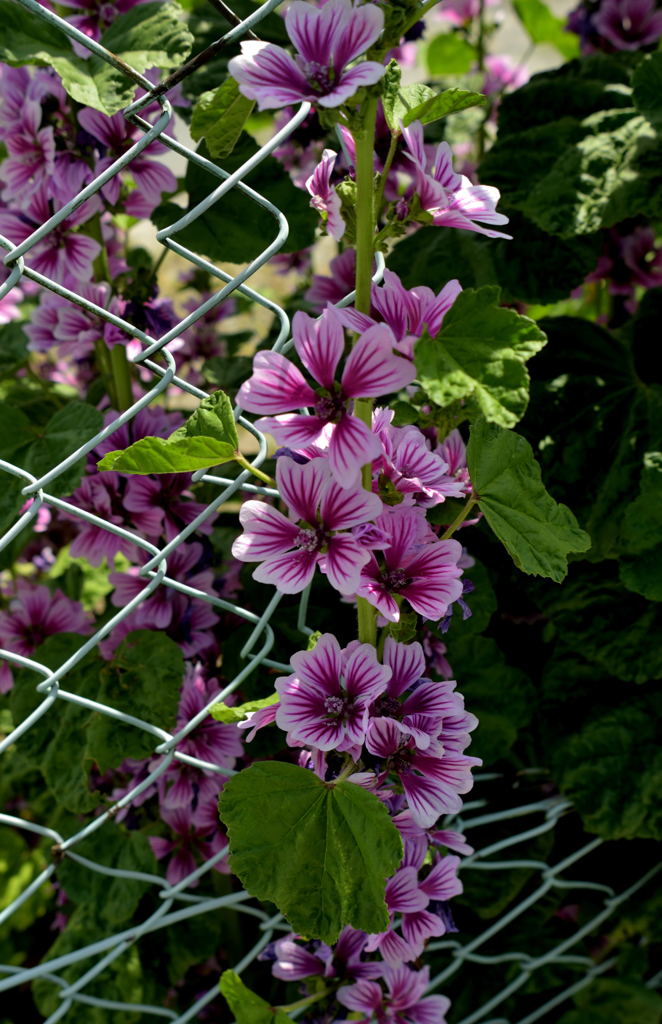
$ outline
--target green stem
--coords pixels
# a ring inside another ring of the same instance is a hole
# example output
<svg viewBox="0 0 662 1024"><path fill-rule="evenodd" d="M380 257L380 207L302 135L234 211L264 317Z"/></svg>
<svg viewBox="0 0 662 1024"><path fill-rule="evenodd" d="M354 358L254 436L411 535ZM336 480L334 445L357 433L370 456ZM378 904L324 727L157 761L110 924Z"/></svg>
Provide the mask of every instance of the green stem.
<svg viewBox="0 0 662 1024"><path fill-rule="evenodd" d="M450 539L458 528L463 524L472 508L478 503L478 497L472 494L471 496L454 521L449 526L441 538L441 540L445 540Z"/></svg>
<svg viewBox="0 0 662 1024"><path fill-rule="evenodd" d="M478 69L481 74L485 71L485 26L484 22L485 4L485 0L480 0L478 18L478 34L476 46L476 50ZM490 110L489 106L486 114L481 120L478 131L478 158L480 163L484 155L486 139L486 128Z"/></svg>
<svg viewBox="0 0 662 1024"><path fill-rule="evenodd" d="M106 281L110 283L111 279L107 252L103 236L101 221L101 213L98 213L90 220L86 226L88 234L100 245L100 251L93 263L93 271L96 280Z"/></svg>
<svg viewBox="0 0 662 1024"><path fill-rule="evenodd" d="M374 206L376 215L378 222L380 217L383 203L384 192L386 183L391 166L396 153L400 137L398 133L392 133L389 148L383 169L380 176Z"/></svg>
<svg viewBox="0 0 662 1024"><path fill-rule="evenodd" d="M374 148L377 102L376 98L369 98L366 102L362 128L355 133L356 161L356 287L355 309L369 315L371 307L372 269L374 250L375 221L374 168ZM359 641L376 646L376 610L365 598L357 597L357 604ZM372 430L372 399L356 399L353 413ZM369 464L362 468L362 482L365 489L372 492L372 470Z"/></svg>
<svg viewBox="0 0 662 1024"><path fill-rule="evenodd" d="M355 772L358 766L348 754L340 772L330 785L334 786L342 782Z"/></svg>
<svg viewBox="0 0 662 1024"><path fill-rule="evenodd" d="M115 407L119 412L128 409L133 401L131 382L131 365L128 360L124 344L118 342L110 350L110 366L115 396Z"/></svg>
<svg viewBox="0 0 662 1024"><path fill-rule="evenodd" d="M272 477L271 477L254 466L240 453L236 453L235 460L241 467L249 471L256 477L261 480L266 484L270 486L275 486L275 482Z"/></svg>
<svg viewBox="0 0 662 1024"><path fill-rule="evenodd" d="M324 997L331 991L327 988L325 988L318 992L290 1004L276 1007L276 1009L286 1013L305 1008Z"/></svg>

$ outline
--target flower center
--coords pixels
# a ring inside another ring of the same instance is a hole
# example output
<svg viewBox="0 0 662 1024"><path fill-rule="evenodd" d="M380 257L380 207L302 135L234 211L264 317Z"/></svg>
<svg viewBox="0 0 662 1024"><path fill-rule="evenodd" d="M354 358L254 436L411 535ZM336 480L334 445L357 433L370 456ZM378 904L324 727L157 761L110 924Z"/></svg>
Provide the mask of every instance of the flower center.
<svg viewBox="0 0 662 1024"><path fill-rule="evenodd" d="M325 697L324 704L325 710L328 716L334 718L339 718L344 715L347 702L347 699L336 695Z"/></svg>
<svg viewBox="0 0 662 1024"><path fill-rule="evenodd" d="M383 580L385 585L389 590L398 591L411 582L411 578L408 577L404 569L399 568L383 574Z"/></svg>
<svg viewBox="0 0 662 1024"><path fill-rule="evenodd" d="M322 530L308 529L301 528L298 532L295 543L298 548L311 552L315 552L321 550L325 542L325 536Z"/></svg>
<svg viewBox="0 0 662 1024"><path fill-rule="evenodd" d="M339 393L325 394L319 394L315 405L315 410L319 418L329 422L337 423L341 420L346 411L345 401Z"/></svg>
<svg viewBox="0 0 662 1024"><path fill-rule="evenodd" d="M333 69L328 66L314 61L304 63L303 72L307 80L314 90L322 94L330 91L332 87L334 78Z"/></svg>
<svg viewBox="0 0 662 1024"><path fill-rule="evenodd" d="M377 700L373 705L370 712L373 717L383 717L398 718L401 710L401 704L396 698L385 695Z"/></svg>
<svg viewBox="0 0 662 1024"><path fill-rule="evenodd" d="M414 752L406 747L401 747L390 757L390 768L397 773L404 774L410 770L413 753Z"/></svg>

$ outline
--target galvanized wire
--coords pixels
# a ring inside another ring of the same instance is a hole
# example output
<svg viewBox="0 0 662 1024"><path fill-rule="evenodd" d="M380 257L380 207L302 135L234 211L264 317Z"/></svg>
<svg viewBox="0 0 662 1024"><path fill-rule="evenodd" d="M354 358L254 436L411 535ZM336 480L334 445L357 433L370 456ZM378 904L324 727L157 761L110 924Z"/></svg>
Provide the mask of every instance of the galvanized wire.
<svg viewBox="0 0 662 1024"><path fill-rule="evenodd" d="M269 621L282 596L276 590L261 615L169 576L167 559L203 523L215 516L222 505L238 493L278 495L272 488L252 484L248 469L233 478L202 470L192 478L218 488L218 494L191 523L160 549L133 531L111 523L51 493L50 487L65 471L165 393L177 389L201 400L207 393L176 374L175 361L167 346L235 291L274 314L279 327L274 350L289 348L290 326L286 312L248 282L282 248L288 236L287 215L243 179L298 128L311 109L304 102L285 126L231 175L167 134L173 115L167 95L157 95L159 113L151 123L144 115L145 108L156 101L149 80L35 0L15 0L57 33L61 32L147 90L145 96L126 107L125 117L144 132L140 139L19 245L0 235L8 277L0 289L0 299L24 277L64 298L141 342L142 349L133 361L152 374L154 383L138 401L38 478L10 462L0 460L0 470L23 482L22 496L35 499L0 539L1 550L34 521L42 505L75 517L133 544L150 558L140 570L148 585L79 646L75 653L55 669L7 649L0 654L11 665L35 672L41 702L0 744L0 755L19 742L39 720L69 703L97 713L152 736L158 761L146 777L76 831L66 836L43 824L10 814L0 814L0 824L50 840L55 857L0 914L0 927L11 918L29 898L56 876L60 860L67 858L97 875L139 881L153 887L161 902L157 909L129 927L29 968L0 963L0 993L42 978L55 986L61 1003L45 1024L63 1020L75 1005L163 1018L181 1024L195 1019L218 994L214 985L181 1014L162 1006L138 1004L89 994L85 989L142 937L199 915L211 915L227 907L256 920L256 942L234 969L240 973L276 934L289 930L285 921L255 906L246 891L218 897L198 896L185 891L226 855L224 848L174 886L159 874L111 868L76 852L81 843L98 830L117 828L113 820L176 761L225 777L233 772L185 753L180 746L206 716L211 705L228 697L260 664L286 672L290 667L272 656L274 633ZM114 176L126 168L156 138L176 154L209 173L220 183L195 207L156 235L158 242L223 284L213 295L159 339L29 266L33 248ZM176 733L65 689L66 677L118 624L163 586L240 617L254 627L240 654L245 664L224 689ZM585 972L581 980L515 1024L533 1024L611 964L595 965L589 957L567 956L566 951L597 926L648 879L620 894L606 893L604 910L566 941L537 959L516 951L488 957L476 951L555 885L596 889L595 882L565 882L562 872L596 846L597 840L556 866L525 859L490 860L491 856L553 828L568 804L554 800L471 818L481 801L467 804L460 825L468 831L520 816L543 815L543 822L466 858L462 870L503 870L526 865L540 872L540 887L470 943L447 940L432 944L431 950L449 950L449 966L431 982L434 989L466 964L518 962L522 972L501 993L458 1024L510 1024L502 1018L484 1019L540 967L548 963L580 965ZM178 242L175 236L233 189L267 211L274 218L274 238L234 277ZM230 44L245 35L281 2L270 0L226 33L219 43ZM259 467L267 455L266 439L236 408L237 421L259 442L252 466ZM303 592L297 625L304 637L312 631L306 620L308 594ZM62 973L76 964L90 966L72 984ZM381 280L384 264L380 256L374 280Z"/></svg>

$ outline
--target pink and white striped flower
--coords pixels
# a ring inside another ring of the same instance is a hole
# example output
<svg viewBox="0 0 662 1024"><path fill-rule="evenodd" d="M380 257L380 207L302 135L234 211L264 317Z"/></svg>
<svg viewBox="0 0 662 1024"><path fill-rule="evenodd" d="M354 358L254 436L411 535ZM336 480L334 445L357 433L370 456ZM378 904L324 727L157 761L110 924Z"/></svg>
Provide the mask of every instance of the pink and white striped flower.
<svg viewBox="0 0 662 1024"><path fill-rule="evenodd" d="M375 1020L382 1024L446 1024L445 1015L451 1004L446 997L437 995L423 996L429 984L429 967L415 971L403 965L395 967L385 965L383 976L388 990L386 994L377 982L362 978L353 985L340 987L335 998L344 1006L363 1015L354 1019L356 1024L369 1024Z"/></svg>
<svg viewBox="0 0 662 1024"><path fill-rule="evenodd" d="M391 671L387 666L379 665L373 645L354 642L342 651L336 638L328 633L322 635L313 651L295 653L291 659L294 674L275 680L280 702L276 716L276 724L288 733L290 745L309 745L323 751L334 750L358 753L365 739L369 718L369 707L385 690Z"/></svg>
<svg viewBox="0 0 662 1024"><path fill-rule="evenodd" d="M330 0L321 7L299 0L293 0L285 15L286 29L298 52L293 57L282 47L273 44L246 40L241 45L242 55L229 61L229 70L245 96L256 101L260 110L272 109L307 100L327 109L340 106L353 96L360 87L374 84L384 75L385 67L376 61L363 61L351 68L346 67L375 43L383 29L384 20L382 10L375 4L356 5L349 0Z"/></svg>
<svg viewBox="0 0 662 1024"><path fill-rule="evenodd" d="M386 325L374 325L362 335L347 358L339 382L335 378L345 345L344 332L336 311L329 306L317 321L300 311L293 318L293 337L295 349L305 368L319 386L315 390L290 360L276 352L258 352L254 360L252 377L239 388L238 402L247 411L268 414L255 422L258 428L273 435L279 444L297 450L314 444L326 450L331 471L341 486L352 488L359 482L361 467L381 454L381 444L366 424L351 413L355 399L377 397L396 392L414 380L414 365L394 353L395 338ZM310 406L313 415L304 415L291 411Z"/></svg>
<svg viewBox="0 0 662 1024"><path fill-rule="evenodd" d="M242 507L239 517L245 531L233 544L232 553L239 561L261 561L252 577L260 582L272 583L285 593L297 593L304 589L312 579L317 565L337 590L344 594L354 594L358 587L361 568L369 558L369 553L348 530L377 517L382 509L381 499L359 487L343 488L333 478L326 461L318 458L304 465L282 457L277 464L276 476L278 488L290 511L289 519L272 506L260 501L247 501Z"/></svg>
<svg viewBox="0 0 662 1024"><path fill-rule="evenodd" d="M394 622L400 621L400 607L396 598L404 596L415 611L429 619L436 621L444 616L450 605L462 595L461 570L458 564L462 554L462 546L455 540L426 540L421 535L421 520L415 509L397 507L386 512L379 517L377 525L386 531L391 543L383 552L382 565L372 553L361 571L361 581L357 593L372 603L387 620Z"/></svg>
<svg viewBox="0 0 662 1024"><path fill-rule="evenodd" d="M423 828L432 828L441 814L458 812L462 806L461 794L468 792L473 786L471 768L482 763L479 759L456 753L445 753L442 745L436 740L426 752L417 749L411 737L404 736L397 723L388 718L371 718L366 739L366 748L383 763L385 773L395 773L399 778L414 821Z"/></svg>
<svg viewBox="0 0 662 1024"><path fill-rule="evenodd" d="M328 234L337 241L343 237L346 225L341 215L341 201L335 189L331 184L331 177L337 156L333 150L324 149L321 161L310 176L305 180L305 186L311 197L310 205L321 213L325 221Z"/></svg>
<svg viewBox="0 0 662 1024"><path fill-rule="evenodd" d="M452 163L452 152L447 141L440 144L430 158L423 143L423 125L419 122L414 122L402 132L407 148L403 154L412 161L414 172L414 191L423 209L431 214L435 225L451 227L472 231L494 238L512 238L508 234L485 227L482 223L499 225L508 223L508 217L495 211L500 195L499 190L493 186L472 185L470 179L454 171Z"/></svg>
<svg viewBox="0 0 662 1024"><path fill-rule="evenodd" d="M453 279L446 284L437 295L429 287L421 286L408 290L404 287L398 275L385 269L383 286L373 285L371 291L371 315L363 314L351 307L339 310L339 316L345 326L359 332L367 330L374 323L385 322L394 333L399 351L408 358L413 358L414 343L426 332L433 337L440 331L444 317L462 290L459 280Z"/></svg>

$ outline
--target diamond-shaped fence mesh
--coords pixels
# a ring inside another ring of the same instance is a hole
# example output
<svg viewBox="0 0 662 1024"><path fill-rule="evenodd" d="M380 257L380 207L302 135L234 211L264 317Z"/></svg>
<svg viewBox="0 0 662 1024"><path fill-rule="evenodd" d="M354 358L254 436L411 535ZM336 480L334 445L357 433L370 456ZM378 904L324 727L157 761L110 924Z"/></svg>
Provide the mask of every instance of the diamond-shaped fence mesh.
<svg viewBox="0 0 662 1024"><path fill-rule="evenodd" d="M114 818L155 782L175 759L209 773L232 774L230 770L187 754L181 748L186 738L206 717L210 706L231 694L258 665L289 672L289 666L276 658L270 619L282 595L276 591L260 616L242 606L186 584L169 573L168 559L184 541L236 494L245 493L278 496L272 488L252 484L248 470L232 478L200 470L193 478L217 488L217 495L198 516L162 548L51 493L49 488L64 472L166 392L177 390L201 400L207 393L175 374L175 362L167 346L235 291L270 311L281 325L274 349L287 347L290 324L284 309L249 285L255 274L283 246L288 235L287 214L245 183L243 179L300 125L310 109L305 102L271 140L231 174L174 139L168 131L173 115L167 93L35 0L14 0L57 33L63 33L145 89L145 95L125 109L124 116L144 132L140 139L19 245L0 235L9 275L0 289L0 298L25 278L112 324L141 343L143 349L133 360L154 378L146 394L39 478L9 462L0 460L1 472L20 480L27 508L0 540L3 549L34 522L42 505L64 512L128 540L149 557L141 572L149 583L56 669L6 649L0 655L12 666L33 671L40 700L36 708L0 742L0 755L21 741L44 716L58 716L69 703L145 732L153 738L154 768L113 805L102 809L81 827L64 836L42 821L0 813L0 825L51 840L51 863L0 911L0 928L14 917L31 897L55 878L64 858L110 880L140 881L153 888L161 903L155 911L112 934L30 967L0 964L0 993L39 980L52 983L60 1001L46 1024L66 1019L73 1005L173 1020L180 1024L193 1020L218 996L215 984L180 1014L164 1006L125 1002L109 989L106 999L89 993L89 986L141 939L192 917L204 917L210 929L222 929L218 915L225 907L252 917L255 923L255 941L240 962L226 965L241 973L273 938L290 930L280 915L272 916L256 906L245 891L214 898L190 893L189 885L208 872L227 854L221 849L175 886L159 874L112 868L78 853L79 846L96 831L116 829ZM218 181L206 198L182 217L157 233L158 242L220 282L217 292L158 339L31 267L32 250L73 212L134 160L155 139ZM569 805L558 797L491 813L481 813L480 775L477 800L468 803L456 823L477 844L483 827L508 821L511 835L483 847L464 861L463 871L493 872L496 888L503 873L523 866L539 877L538 886L470 942L447 938L431 945L431 950L447 951L448 965L430 984L436 990L458 971L473 972L481 965L502 964L509 979L499 993L457 1024L511 1024L493 1013L543 966L569 967L568 987L513 1024L535 1024L613 964L612 958L599 963L575 949L650 879L649 874L618 894L603 884L566 878L566 872L601 844L596 839L556 865L511 855L518 845L554 829ZM239 617L254 627L240 654L245 664L229 684L176 734L66 688L69 674L114 628L159 588L170 588ZM176 235L232 190L240 192L273 216L273 239L234 277L179 243ZM602 909L566 940L536 957L516 950L492 954L480 951L553 888L596 891L604 897ZM239 20L215 46L215 51L240 39L281 2L269 0L247 18ZM259 443L252 465L258 467L267 455L266 439L236 408L237 420ZM306 623L307 597L301 599L298 625L303 637L312 631ZM75 964L82 969L72 983L64 973ZM148 120L144 108L155 106L155 95L159 110ZM171 86L184 75L181 70L170 77ZM375 280L380 280L384 264L380 259ZM520 818L527 826L518 831Z"/></svg>

